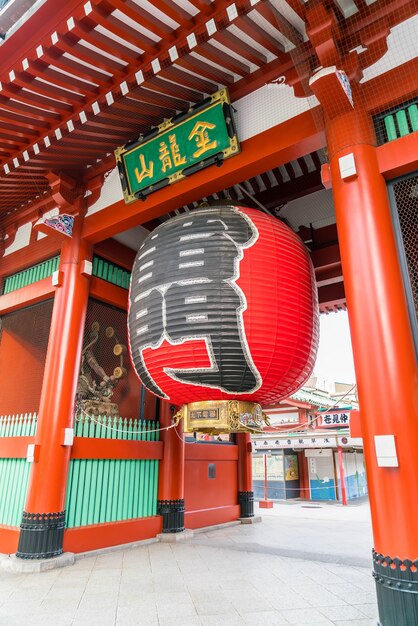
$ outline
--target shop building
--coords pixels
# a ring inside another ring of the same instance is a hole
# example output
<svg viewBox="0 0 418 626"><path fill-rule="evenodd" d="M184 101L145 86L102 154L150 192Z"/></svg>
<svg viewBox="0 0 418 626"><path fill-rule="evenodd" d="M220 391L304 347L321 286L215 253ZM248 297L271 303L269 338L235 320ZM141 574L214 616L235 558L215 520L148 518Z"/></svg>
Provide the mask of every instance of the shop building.
<svg viewBox="0 0 418 626"><path fill-rule="evenodd" d="M352 437L350 433L350 421L353 410L358 413L355 397L355 385L344 385L340 383L332 385L333 390L329 392L312 388L311 383L319 384L317 380L312 381L280 405L266 410L271 426L266 428L263 433L253 435L253 468L254 496L256 500L264 500L267 493L267 499L275 500L302 499L311 500L338 501L345 504L350 500L368 495L362 437ZM340 406L336 406L335 393L343 395L341 387L352 396L352 405L347 405L347 396L343 400Z"/></svg>

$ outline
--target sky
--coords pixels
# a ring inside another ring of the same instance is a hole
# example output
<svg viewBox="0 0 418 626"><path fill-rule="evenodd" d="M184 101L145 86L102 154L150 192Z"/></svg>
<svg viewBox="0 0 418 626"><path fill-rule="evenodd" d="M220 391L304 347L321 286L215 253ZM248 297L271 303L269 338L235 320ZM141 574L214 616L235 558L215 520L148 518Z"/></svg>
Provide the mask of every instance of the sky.
<svg viewBox="0 0 418 626"><path fill-rule="evenodd" d="M314 373L330 382L334 382L355 383L355 377L347 312L343 311L336 313L332 313L320 316L320 338L318 354L316 364L314 369Z"/></svg>

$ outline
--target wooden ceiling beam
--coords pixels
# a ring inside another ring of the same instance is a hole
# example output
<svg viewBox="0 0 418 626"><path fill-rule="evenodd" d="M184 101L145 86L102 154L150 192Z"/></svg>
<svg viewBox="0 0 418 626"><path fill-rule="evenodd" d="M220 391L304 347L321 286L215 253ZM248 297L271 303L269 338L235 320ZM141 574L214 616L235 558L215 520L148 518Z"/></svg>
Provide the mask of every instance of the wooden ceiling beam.
<svg viewBox="0 0 418 626"><path fill-rule="evenodd" d="M189 54L177 60L175 64L198 74L201 74L217 84L227 85L234 82L234 76L225 71L211 65Z"/></svg>
<svg viewBox="0 0 418 626"><path fill-rule="evenodd" d="M335 284L322 286L318 288L318 299L320 307L320 311L324 313L331 311L340 309L345 310L346 306L346 302L345 291L343 282L339 282Z"/></svg>
<svg viewBox="0 0 418 626"><path fill-rule="evenodd" d="M31 91L24 90L33 88L25 85L23 87L17 84L9 83L3 86L2 92L3 96L7 96L12 109L18 111L22 109L22 105L28 107L32 107L32 114L37 115L39 110L41 117L45 117L45 111L51 113L55 119L60 116L60 113L72 113L73 109L71 105L64 102L55 101L51 98L40 95Z"/></svg>
<svg viewBox="0 0 418 626"><path fill-rule="evenodd" d="M229 31L225 30L217 31L213 34L212 39L218 42L228 49L232 50L234 52L257 67L260 67L267 63L267 57L263 54Z"/></svg>
<svg viewBox="0 0 418 626"><path fill-rule="evenodd" d="M126 41L140 49L150 53L155 50L155 41L143 33L139 33L136 29L124 22L114 15L111 14L111 7L106 3L101 6L99 5L92 5L92 11L89 15L96 23L112 33L116 36Z"/></svg>
<svg viewBox="0 0 418 626"><path fill-rule="evenodd" d="M247 35L266 49L277 56L286 51L284 45L263 29L253 20L247 15L243 15L238 18L237 24L240 30L241 30Z"/></svg>
<svg viewBox="0 0 418 626"><path fill-rule="evenodd" d="M217 91L218 86L201 75L194 75L179 68L171 65L159 72L159 76L168 80L173 81L193 90L207 94L211 94Z"/></svg>
<svg viewBox="0 0 418 626"><path fill-rule="evenodd" d="M34 77L43 77L59 87L75 92L85 97L93 97L99 94L98 85L91 82L82 81L75 76L69 76L61 72L51 68L47 62L43 60L39 60L35 63L30 63L25 73Z"/></svg>
<svg viewBox="0 0 418 626"><path fill-rule="evenodd" d="M42 58L48 65L52 65L79 78L92 82L103 88L109 88L112 83L112 77L105 74L92 67L88 67L82 63L63 56L66 52L68 53L66 42L58 36L57 43L52 47L42 46L43 50Z"/></svg>
<svg viewBox="0 0 418 626"><path fill-rule="evenodd" d="M84 106L86 100L86 96L79 93L74 93L60 87L61 86L48 84L39 79L42 75L38 76L25 72L15 72L15 77L13 84L18 86L23 90L31 90L31 94L27 94L26 97L33 98L32 94L34 93L41 97L49 98L53 101L58 101L61 103L65 103L71 107L75 106ZM56 107L54 102L52 111L61 107Z"/></svg>
<svg viewBox="0 0 418 626"><path fill-rule="evenodd" d="M61 117L60 113L54 110L45 110L45 108L39 108L35 103L27 104L14 98L18 97L14 92L7 97L0 96L0 105L1 109L8 111L11 113L27 117L27 125L33 124L34 128L41 121L42 121L60 124ZM9 99L13 97L13 101Z"/></svg>
<svg viewBox="0 0 418 626"><path fill-rule="evenodd" d="M240 76L244 76L250 73L250 66L234 57L225 55L220 49L216 47L208 41L199 42L199 48L194 52L220 66L220 68L213 68L218 69L222 68ZM194 59L198 60L195 56L189 55ZM189 57L182 57L183 59L187 59ZM231 82L228 77L227 82ZM221 82L225 82L224 78Z"/></svg>
<svg viewBox="0 0 418 626"><path fill-rule="evenodd" d="M74 20L75 24L71 31L71 35L75 36L84 41L94 46L104 53L109 54L124 62L129 65L141 63L142 55L128 47L123 45L117 41L113 40L106 35L94 29L94 22L86 18L82 21ZM121 63L122 69L123 64Z"/></svg>
<svg viewBox="0 0 418 626"><path fill-rule="evenodd" d="M117 9L141 26L165 41L174 42L174 33L173 29L156 17L141 7L131 0L102 0L99 5L106 7L113 7L113 10Z"/></svg>
<svg viewBox="0 0 418 626"><path fill-rule="evenodd" d="M256 199L264 206L268 209L272 209L286 203L324 188L321 181L320 171L314 171L302 177L295 178L287 182L281 182L276 186L255 194Z"/></svg>

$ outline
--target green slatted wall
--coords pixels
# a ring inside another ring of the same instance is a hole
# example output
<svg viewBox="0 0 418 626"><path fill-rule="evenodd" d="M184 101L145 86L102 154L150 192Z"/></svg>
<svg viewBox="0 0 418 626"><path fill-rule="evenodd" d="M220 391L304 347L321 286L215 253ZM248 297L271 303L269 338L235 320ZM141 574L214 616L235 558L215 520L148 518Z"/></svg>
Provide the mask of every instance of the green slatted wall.
<svg viewBox="0 0 418 626"><path fill-rule="evenodd" d="M0 524L19 527L22 520L22 515L26 498L30 469L30 465L25 458L0 458ZM34 436L36 431L37 418L36 414L0 416L0 437Z"/></svg>
<svg viewBox="0 0 418 626"><path fill-rule="evenodd" d="M97 459L73 459L70 463L70 467L68 479L66 509L67 527L75 527L90 524L131 519L156 515L157 503L158 469L158 460L149 459L127 460ZM20 525L26 497L31 464L24 459L0 458L0 524L18 527ZM148 421L139 421L101 416L93 418L88 417L75 423L75 436L82 437L116 439L142 441L155 441L159 439L158 422ZM37 414L27 414L14 416L0 416L0 437L34 436L36 431Z"/></svg>
<svg viewBox="0 0 418 626"><path fill-rule="evenodd" d="M113 263L95 255L93 256L93 275L125 289L129 289L130 276L130 272L123 268Z"/></svg>
<svg viewBox="0 0 418 626"><path fill-rule="evenodd" d="M158 422L144 420L144 421L128 419L119 417L113 417L104 415L95 417L86 416L80 420L76 419L74 426L74 436L80 437L101 438L129 440L140 440L155 441L159 440L159 432L152 432L159 430Z"/></svg>
<svg viewBox="0 0 418 626"><path fill-rule="evenodd" d="M5 278L3 285L2 293L5 294L9 293L48 277L52 276L53 272L57 270L59 265L59 255L48 260L30 267L22 271Z"/></svg>
<svg viewBox="0 0 418 626"><path fill-rule="evenodd" d="M418 130L418 101L409 102L394 109L378 115L374 117L377 137L380 145L412 133Z"/></svg>
<svg viewBox="0 0 418 626"><path fill-rule="evenodd" d="M66 516L68 528L156 515L158 475L158 460L137 460L75 459L71 461L67 489ZM96 418L87 418L75 423L75 435L79 437L89 437L130 440L153 441L158 440L158 422L130 420L100 416Z"/></svg>
<svg viewBox="0 0 418 626"><path fill-rule="evenodd" d="M26 459L0 458L0 524L18 527L21 523L27 492L30 469L31 464L26 461Z"/></svg>
<svg viewBox="0 0 418 626"><path fill-rule="evenodd" d="M156 515L158 474L158 460L111 460L101 459L95 460L75 459L71 461L67 493L66 512L67 528L107 522L131 519Z"/></svg>
<svg viewBox="0 0 418 626"><path fill-rule="evenodd" d="M32 436L36 434L37 416L35 413L31 414L18 415L0 416L0 437Z"/></svg>
<svg viewBox="0 0 418 626"><path fill-rule="evenodd" d="M36 282L52 275L59 267L59 255L53 258L28 268L22 271L7 277L4 280L2 293L6 294ZM93 258L93 275L125 289L129 289L130 277L130 272L127 270L113 263L95 255Z"/></svg>

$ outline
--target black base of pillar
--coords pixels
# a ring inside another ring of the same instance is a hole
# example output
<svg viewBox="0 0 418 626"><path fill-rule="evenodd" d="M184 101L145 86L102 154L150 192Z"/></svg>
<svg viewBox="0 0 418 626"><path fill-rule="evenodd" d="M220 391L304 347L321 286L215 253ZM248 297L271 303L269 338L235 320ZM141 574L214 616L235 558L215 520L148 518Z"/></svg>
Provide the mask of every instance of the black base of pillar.
<svg viewBox="0 0 418 626"><path fill-rule="evenodd" d="M414 561L388 557L377 553L373 549L373 561L374 569L373 574L376 584L380 626L410 626L418 624L418 559Z"/></svg>
<svg viewBox="0 0 418 626"><path fill-rule="evenodd" d="M54 513L23 513L18 546L16 556L23 559L46 559L58 556L63 553L63 539L65 524L65 511Z"/></svg>
<svg viewBox="0 0 418 626"><path fill-rule="evenodd" d="M184 499L179 499L177 500L158 500L157 505L157 514L162 516L163 520L162 533L176 533L184 531L184 522L185 506Z"/></svg>
<svg viewBox="0 0 418 626"><path fill-rule="evenodd" d="M238 502L240 506L240 518L247 518L254 517L254 491L238 491Z"/></svg>

